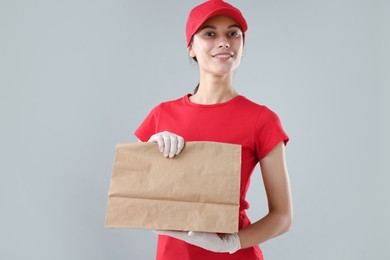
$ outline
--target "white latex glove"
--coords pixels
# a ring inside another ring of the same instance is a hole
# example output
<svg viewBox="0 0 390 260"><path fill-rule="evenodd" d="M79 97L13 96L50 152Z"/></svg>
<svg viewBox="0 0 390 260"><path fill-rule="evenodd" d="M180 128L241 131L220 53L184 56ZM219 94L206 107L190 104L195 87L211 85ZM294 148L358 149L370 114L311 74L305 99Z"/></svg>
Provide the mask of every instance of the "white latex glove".
<svg viewBox="0 0 390 260"><path fill-rule="evenodd" d="M184 147L184 141L183 137L167 131L157 133L151 136L148 142L157 142L159 147L160 151L163 152L164 157L167 157L172 158L180 153Z"/></svg>
<svg viewBox="0 0 390 260"><path fill-rule="evenodd" d="M190 232L180 231L176 231L156 230L155 233L162 235L170 236L184 241L188 243L205 249L210 251L222 253L228 252L231 254L241 249L240 241L237 233L220 235L214 233L198 232L188 231Z"/></svg>

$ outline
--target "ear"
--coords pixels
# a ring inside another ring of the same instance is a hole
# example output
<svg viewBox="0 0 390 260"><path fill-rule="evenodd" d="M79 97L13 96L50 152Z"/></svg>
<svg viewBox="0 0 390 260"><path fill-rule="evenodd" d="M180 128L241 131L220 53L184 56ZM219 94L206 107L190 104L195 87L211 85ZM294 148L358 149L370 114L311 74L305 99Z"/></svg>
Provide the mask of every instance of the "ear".
<svg viewBox="0 0 390 260"><path fill-rule="evenodd" d="M196 56L192 46L192 41L187 48L188 53L190 57L194 58Z"/></svg>

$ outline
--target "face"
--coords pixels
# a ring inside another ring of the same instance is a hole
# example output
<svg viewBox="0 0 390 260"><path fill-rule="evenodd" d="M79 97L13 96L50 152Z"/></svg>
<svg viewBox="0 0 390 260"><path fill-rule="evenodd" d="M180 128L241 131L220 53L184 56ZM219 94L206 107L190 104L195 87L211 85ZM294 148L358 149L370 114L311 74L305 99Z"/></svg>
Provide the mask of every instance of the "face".
<svg viewBox="0 0 390 260"><path fill-rule="evenodd" d="M192 57L196 57L200 70L209 73L217 75L223 75L231 73L239 66L241 60L243 48L243 34L237 22L232 18L225 16L217 16L208 19L194 35L193 39L188 48L189 55Z"/></svg>

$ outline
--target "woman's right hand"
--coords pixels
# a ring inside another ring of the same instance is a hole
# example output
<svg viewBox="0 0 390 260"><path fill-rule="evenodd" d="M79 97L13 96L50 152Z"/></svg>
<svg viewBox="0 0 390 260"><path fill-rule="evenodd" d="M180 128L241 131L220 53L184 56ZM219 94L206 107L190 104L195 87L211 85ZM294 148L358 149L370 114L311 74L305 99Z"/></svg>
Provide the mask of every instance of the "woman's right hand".
<svg viewBox="0 0 390 260"><path fill-rule="evenodd" d="M164 157L167 157L172 158L180 153L184 147L185 142L183 137L167 131L157 133L151 136L148 142L157 142L160 151L163 152Z"/></svg>

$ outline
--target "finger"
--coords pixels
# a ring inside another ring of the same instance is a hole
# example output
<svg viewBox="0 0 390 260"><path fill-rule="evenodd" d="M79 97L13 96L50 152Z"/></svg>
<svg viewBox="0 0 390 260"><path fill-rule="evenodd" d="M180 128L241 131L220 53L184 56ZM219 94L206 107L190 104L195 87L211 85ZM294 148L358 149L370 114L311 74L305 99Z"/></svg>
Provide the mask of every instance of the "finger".
<svg viewBox="0 0 390 260"><path fill-rule="evenodd" d="M160 152L163 152L164 146L164 142L162 136L158 134L154 134L156 135L151 136L149 140L147 141L150 142L157 142L158 144L158 145Z"/></svg>
<svg viewBox="0 0 390 260"><path fill-rule="evenodd" d="M168 135L164 135L162 136L164 143L164 147L163 149L164 153L164 157L168 157L171 145L171 144L170 136Z"/></svg>
<svg viewBox="0 0 390 260"><path fill-rule="evenodd" d="M179 136L177 136L178 142L177 147L178 147L176 152L176 156L177 155L181 152L184 147L185 141L184 143L184 138Z"/></svg>
<svg viewBox="0 0 390 260"><path fill-rule="evenodd" d="M217 234L213 233L199 232L189 231L188 234L188 236L199 239L205 239L209 238L209 239L214 237Z"/></svg>
<svg viewBox="0 0 390 260"><path fill-rule="evenodd" d="M189 231L188 234L188 236L192 236L191 237L196 235L196 232L192 231Z"/></svg>
<svg viewBox="0 0 390 260"><path fill-rule="evenodd" d="M171 135L170 138L171 144L170 148L169 157L172 158L176 155L178 147L178 141L177 136Z"/></svg>

